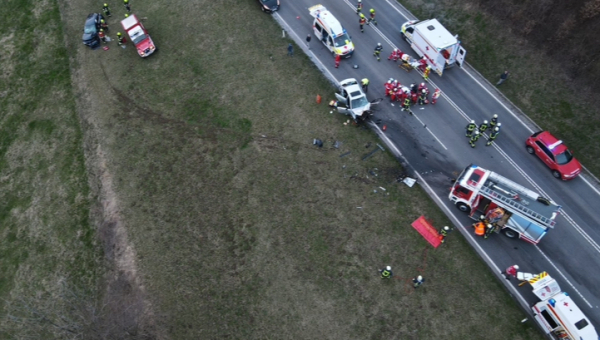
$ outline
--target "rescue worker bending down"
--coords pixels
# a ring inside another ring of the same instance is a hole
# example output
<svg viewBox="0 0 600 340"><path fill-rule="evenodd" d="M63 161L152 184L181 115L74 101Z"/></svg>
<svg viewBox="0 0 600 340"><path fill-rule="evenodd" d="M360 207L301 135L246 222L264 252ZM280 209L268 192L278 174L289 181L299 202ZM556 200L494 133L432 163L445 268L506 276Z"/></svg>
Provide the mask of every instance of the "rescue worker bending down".
<svg viewBox="0 0 600 340"><path fill-rule="evenodd" d="M475 130L469 141L470 146L473 148L475 148L475 144L480 137L481 135L479 131L477 130Z"/></svg>

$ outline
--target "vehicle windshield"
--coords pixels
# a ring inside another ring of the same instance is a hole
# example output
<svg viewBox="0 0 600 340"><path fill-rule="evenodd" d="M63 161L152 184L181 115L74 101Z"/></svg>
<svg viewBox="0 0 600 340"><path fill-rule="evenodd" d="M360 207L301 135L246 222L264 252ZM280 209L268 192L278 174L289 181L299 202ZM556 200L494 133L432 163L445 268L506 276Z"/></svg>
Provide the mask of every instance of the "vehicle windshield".
<svg viewBox="0 0 600 340"><path fill-rule="evenodd" d="M360 96L362 97L354 98L351 101L351 108L358 108L363 107L368 105L369 103L366 97L367 96Z"/></svg>
<svg viewBox="0 0 600 340"><path fill-rule="evenodd" d="M138 26L137 26L129 32L132 42L136 45L138 44L147 38L142 29Z"/></svg>
<svg viewBox="0 0 600 340"><path fill-rule="evenodd" d="M335 47L342 47L346 45L350 42L350 38L347 33L344 33L344 34L335 38L334 39L334 43Z"/></svg>
<svg viewBox="0 0 600 340"><path fill-rule="evenodd" d="M84 33L87 34L93 34L97 32L96 26L95 23L91 22L93 23L87 24L84 28Z"/></svg>
<svg viewBox="0 0 600 340"><path fill-rule="evenodd" d="M557 155L556 156L556 160L557 164L562 165L569 163L573 158L573 156L569 150L564 151L564 152Z"/></svg>

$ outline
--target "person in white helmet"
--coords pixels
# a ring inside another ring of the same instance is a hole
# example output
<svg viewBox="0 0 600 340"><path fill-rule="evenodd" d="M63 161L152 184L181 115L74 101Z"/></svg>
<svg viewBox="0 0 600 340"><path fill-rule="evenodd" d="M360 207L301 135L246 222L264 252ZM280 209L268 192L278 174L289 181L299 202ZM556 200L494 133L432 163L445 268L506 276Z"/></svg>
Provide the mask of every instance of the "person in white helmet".
<svg viewBox="0 0 600 340"><path fill-rule="evenodd" d="M363 5L361 0L358 0L358 2L356 8L356 13L357 15L361 13L362 11Z"/></svg>
<svg viewBox="0 0 600 340"><path fill-rule="evenodd" d="M490 130L492 130L492 132L498 123L498 115L496 114L494 114L490 121Z"/></svg>
<svg viewBox="0 0 600 340"><path fill-rule="evenodd" d="M381 274L381 278L384 279L390 279L393 275L392 269L391 266L387 266L383 269L380 269L379 271Z"/></svg>
<svg viewBox="0 0 600 340"><path fill-rule="evenodd" d="M473 148L475 148L475 144L480 137L481 135L479 131L477 130L475 130L471 137L469 141L470 146Z"/></svg>
<svg viewBox="0 0 600 340"><path fill-rule="evenodd" d="M486 146L491 146L494 141L497 137L499 133L499 127L494 127L488 139L488 141L486 144Z"/></svg>
<svg viewBox="0 0 600 340"><path fill-rule="evenodd" d="M466 137L472 137L473 132L476 130L477 126L474 120L471 120L469 124L466 127Z"/></svg>
<svg viewBox="0 0 600 340"><path fill-rule="evenodd" d="M510 276L517 277L517 271L519 268L519 266L515 264L509 267L502 273L507 280L510 280Z"/></svg>
<svg viewBox="0 0 600 340"><path fill-rule="evenodd" d="M484 120L482 124L479 127L479 132L482 133L483 133L488 129L489 125L487 120Z"/></svg>
<svg viewBox="0 0 600 340"><path fill-rule="evenodd" d="M441 243L444 243L445 239L450 232L454 229L448 226L445 226L441 228L439 232L440 236L440 239Z"/></svg>
<svg viewBox="0 0 600 340"><path fill-rule="evenodd" d="M373 55L376 56L378 61L380 61L380 54L383 48L381 43L378 43L374 50L374 51Z"/></svg>
<svg viewBox="0 0 600 340"><path fill-rule="evenodd" d="M413 288L417 288L424 283L425 279L420 275L412 279L413 284Z"/></svg>

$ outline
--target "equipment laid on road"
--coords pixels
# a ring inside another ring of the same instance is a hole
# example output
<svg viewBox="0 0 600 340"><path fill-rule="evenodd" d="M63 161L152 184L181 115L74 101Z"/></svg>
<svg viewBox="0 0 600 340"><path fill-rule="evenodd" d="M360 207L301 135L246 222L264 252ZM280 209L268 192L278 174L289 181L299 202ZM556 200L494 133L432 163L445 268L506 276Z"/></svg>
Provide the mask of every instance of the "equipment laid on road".
<svg viewBox="0 0 600 340"><path fill-rule="evenodd" d="M474 219L479 219L479 215L484 215L486 224L490 222L495 228L495 232L502 231L508 238L520 238L532 244L537 244L550 228L554 227L555 219L558 215L560 207L554 202L498 174L472 164L463 170L451 189L449 199L456 205L458 209L469 214Z"/></svg>
<svg viewBox="0 0 600 340"><path fill-rule="evenodd" d="M336 18L322 5L318 4L309 8L310 15L314 17L313 30L316 37L330 50L333 55L337 54L345 58L351 57L354 51L354 46L349 35Z"/></svg>
<svg viewBox="0 0 600 340"><path fill-rule="evenodd" d="M421 57L425 57L429 66L441 76L446 68L452 67L455 63L462 67L466 54L466 50L460 45L460 41L442 26L436 18L422 21L415 20L404 23L401 27L401 32L402 38L406 40L417 53Z"/></svg>
<svg viewBox="0 0 600 340"><path fill-rule="evenodd" d="M536 321L541 326L545 333L551 335L553 339L576 340L597 340L599 337L594 327L589 320L570 297L568 293L562 291L557 282L547 272L543 272L527 280L531 285L534 293L541 301L532 306L532 310ZM517 273L527 277L527 273Z"/></svg>

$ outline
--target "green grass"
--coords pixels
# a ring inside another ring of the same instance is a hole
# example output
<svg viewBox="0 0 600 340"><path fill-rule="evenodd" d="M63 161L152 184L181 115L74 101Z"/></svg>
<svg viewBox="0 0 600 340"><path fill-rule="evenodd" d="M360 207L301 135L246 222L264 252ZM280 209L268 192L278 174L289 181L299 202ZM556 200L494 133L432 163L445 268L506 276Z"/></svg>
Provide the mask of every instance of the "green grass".
<svg viewBox="0 0 600 340"><path fill-rule="evenodd" d="M4 1L0 10L2 49L0 56L3 72L0 76L0 207L0 321L0 337L6 339L42 335L38 328L43 322L30 326L19 323L31 315L23 311L24 305L36 301L36 308L45 312L50 304L62 309L65 303L56 297L63 282L73 287L95 286L101 269L98 265L100 254L95 244L94 226L88 220L90 212L90 196L82 148L82 137L72 92L67 54L64 46L59 12L55 2L15 1ZM8 314L17 316L18 323L6 318Z"/></svg>
<svg viewBox="0 0 600 340"><path fill-rule="evenodd" d="M334 89L300 51L293 59L286 56L287 41L271 17L260 12L254 3L229 0L197 2L178 1L132 3L158 46L158 53L143 61L130 46L123 50L111 43L109 51L85 49L79 42L83 20L99 4L59 1L64 27L57 27L58 19L42 21L55 27L44 41L57 59L29 63L21 70L19 53L46 57L21 38L13 49L14 76L10 88L18 88L21 94L1 103L9 112L2 117L0 196L7 204L0 208L2 222L2 268L13 274L0 294L4 298L43 291L33 306L41 311L58 302L51 315L89 316L91 306L108 306L96 325L111 338L231 339L370 339L393 338L430 339L463 339L482 334L488 339L533 339L540 336L535 328L518 322L525 316L459 233L451 234L444 246L434 251L409 224L424 213L439 227L449 222L419 187L410 188L394 182L401 169L388 153L379 153L366 161L360 160L379 142L370 131L341 124L347 119L314 102L319 93L327 103ZM8 31L17 24L34 31L38 22L29 13L41 5L28 2L10 2L4 11ZM14 337L64 338L64 333L45 323L25 330L22 324L4 322L2 330ZM99 237L104 243L107 268L96 267L99 252L94 245ZM392 264L396 279L382 282L376 269ZM123 11L112 3L114 16L108 20L113 36ZM421 273L428 281L416 291L408 281ZM134 260L121 265L123 249L134 249ZM245 22L250 16L255 30L228 23ZM126 237L110 233L110 224L124 229ZM322 150L312 145L313 137L325 140ZM110 273L100 285L96 281L103 268ZM44 15L57 15L53 2ZM28 285L17 269L26 267ZM87 338L100 338L97 332L86 332ZM98 234L90 225L102 221ZM61 276L69 277L68 285L59 284ZM339 150L332 147L334 140L343 142ZM86 168L91 186L87 188ZM99 208L90 197L102 203Z"/></svg>
<svg viewBox="0 0 600 340"><path fill-rule="evenodd" d="M522 25L513 25L505 18L495 18L482 8L478 1L422 0L408 0L400 2L419 18L436 17L454 33L459 35L463 44L468 51L467 61L494 85L504 70L509 70L511 75L508 81L500 87L501 91L527 115L543 129L548 130L566 143L580 161L597 177L600 173L600 144L593 142L599 137L600 111L595 94L588 91L578 82L572 80L568 70L559 61L552 59L544 49L531 44L523 37ZM516 1L512 12L517 13L522 6Z"/></svg>

